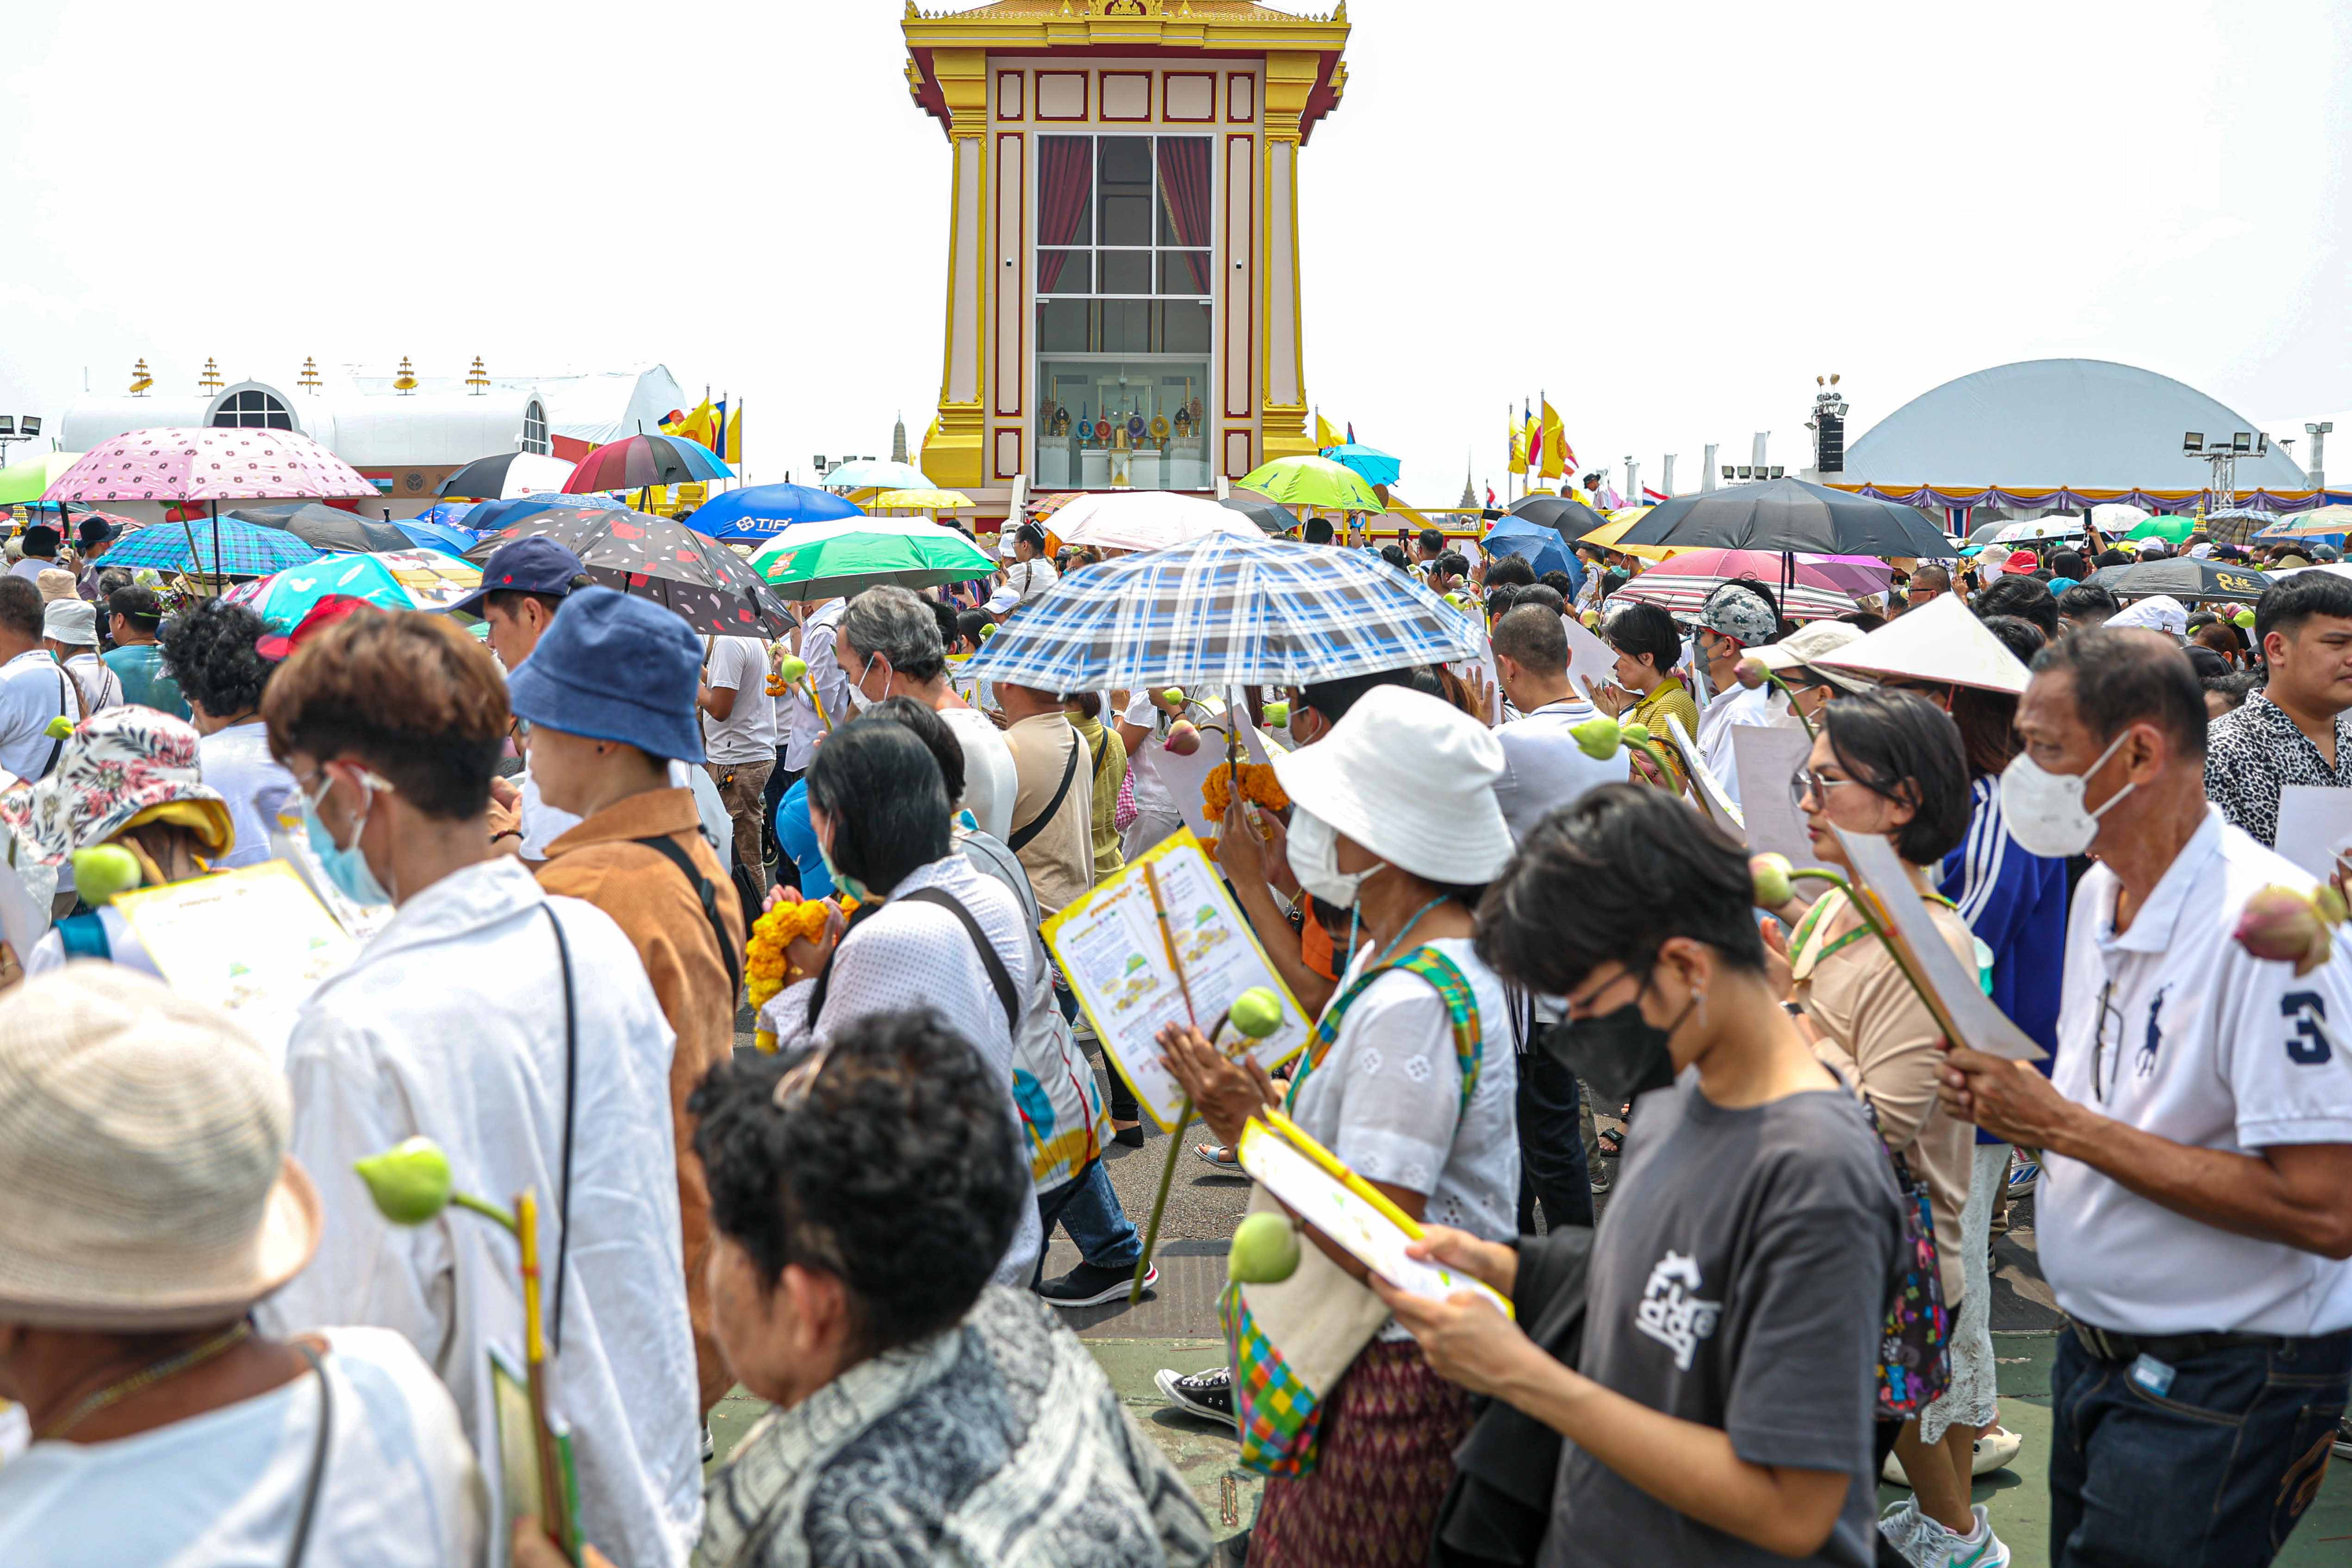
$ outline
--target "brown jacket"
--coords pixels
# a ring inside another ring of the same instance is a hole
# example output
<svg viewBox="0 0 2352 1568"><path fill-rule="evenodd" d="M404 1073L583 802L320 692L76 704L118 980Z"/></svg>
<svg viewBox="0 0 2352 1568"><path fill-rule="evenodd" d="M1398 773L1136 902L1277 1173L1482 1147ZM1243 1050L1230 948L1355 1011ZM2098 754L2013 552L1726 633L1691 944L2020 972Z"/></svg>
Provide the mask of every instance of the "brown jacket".
<svg viewBox="0 0 2352 1568"><path fill-rule="evenodd" d="M705 1275L710 1239L708 1194L699 1163L692 1152L693 1123L685 1108L688 1096L709 1068L731 1058L738 997L730 991L727 966L695 889L663 853L632 840L666 836L680 846L712 885L739 974L745 942L740 907L729 877L701 835L692 791L666 789L634 795L597 812L552 841L536 876L546 891L582 899L609 915L636 948L660 1006L677 1037L670 1080L687 1296L694 1334L702 1410L706 1415L731 1384L712 1332Z"/></svg>

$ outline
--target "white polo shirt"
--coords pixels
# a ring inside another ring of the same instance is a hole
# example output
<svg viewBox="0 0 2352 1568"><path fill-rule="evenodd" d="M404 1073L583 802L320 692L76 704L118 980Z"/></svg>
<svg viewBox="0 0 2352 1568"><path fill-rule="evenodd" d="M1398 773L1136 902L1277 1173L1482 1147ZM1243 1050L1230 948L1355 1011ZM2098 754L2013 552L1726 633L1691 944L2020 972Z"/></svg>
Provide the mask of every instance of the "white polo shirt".
<svg viewBox="0 0 2352 1568"><path fill-rule="evenodd" d="M2175 1143L2244 1153L2287 1143L2352 1143L2352 954L2341 939L2329 963L2298 979L2291 963L2253 959L2232 936L2243 902L2268 883L2311 889L2315 879L2209 810L2207 817L2123 933L2112 931L2118 880L2109 867L2095 865L2081 881L2070 917L2053 1083L2070 1100ZM2215 1331L2309 1337L2352 1327L2352 1264L2212 1227L2139 1196L2082 1163L2051 1155L2036 1202L2041 1262L2061 1308L2096 1327L2147 1336Z"/></svg>

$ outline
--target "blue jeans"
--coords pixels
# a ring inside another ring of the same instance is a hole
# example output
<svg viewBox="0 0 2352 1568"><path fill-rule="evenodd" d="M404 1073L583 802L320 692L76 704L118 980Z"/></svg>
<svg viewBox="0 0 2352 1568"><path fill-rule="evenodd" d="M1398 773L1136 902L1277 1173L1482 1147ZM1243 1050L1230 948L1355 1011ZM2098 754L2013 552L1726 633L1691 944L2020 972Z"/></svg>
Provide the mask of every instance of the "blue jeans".
<svg viewBox="0 0 2352 1568"><path fill-rule="evenodd" d="M2130 1365L2092 1358L2070 1328L2059 1336L2052 1378L2053 1433L2049 1471L2052 1568L2256 1568L2272 1561L2320 1488L2352 1374L2352 1331L2212 1350L2183 1361L2161 1397L2137 1384Z"/></svg>
<svg viewBox="0 0 2352 1568"><path fill-rule="evenodd" d="M1075 1179L1038 1196L1041 1226L1047 1242L1058 1222L1088 1264L1110 1269L1131 1269L1141 1257L1142 1245L1098 1159L1091 1162ZM1043 1248L1033 1281L1042 1279Z"/></svg>

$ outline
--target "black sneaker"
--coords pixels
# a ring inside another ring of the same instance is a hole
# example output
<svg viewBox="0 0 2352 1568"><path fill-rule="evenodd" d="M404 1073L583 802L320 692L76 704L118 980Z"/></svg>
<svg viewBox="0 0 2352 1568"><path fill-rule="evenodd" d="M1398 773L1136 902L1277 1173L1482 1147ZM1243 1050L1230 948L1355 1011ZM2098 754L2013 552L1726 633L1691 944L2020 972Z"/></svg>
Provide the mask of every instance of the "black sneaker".
<svg viewBox="0 0 2352 1568"><path fill-rule="evenodd" d="M1126 1299L1133 1290L1134 1268L1120 1269L1096 1266L1082 1260L1068 1273L1039 1284L1035 1292L1050 1305L1070 1309L1088 1307ZM1160 1277L1155 1264L1147 1270L1142 1283L1148 1292Z"/></svg>
<svg viewBox="0 0 2352 1568"><path fill-rule="evenodd" d="M1229 1423L1234 1419L1230 1367L1220 1366L1194 1374L1180 1374L1172 1369L1160 1369L1154 1381L1165 1398L1171 1403L1200 1416Z"/></svg>

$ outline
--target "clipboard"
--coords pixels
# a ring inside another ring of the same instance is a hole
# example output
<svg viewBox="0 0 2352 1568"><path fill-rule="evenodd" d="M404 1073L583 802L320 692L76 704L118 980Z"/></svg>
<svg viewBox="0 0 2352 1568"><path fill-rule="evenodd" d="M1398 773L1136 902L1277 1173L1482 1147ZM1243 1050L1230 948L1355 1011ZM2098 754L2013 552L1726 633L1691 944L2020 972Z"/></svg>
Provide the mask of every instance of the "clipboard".
<svg viewBox="0 0 2352 1568"><path fill-rule="evenodd" d="M511 1540L515 1521L527 1515L546 1523L551 1517L541 1495L532 1407L526 1373L494 1345L487 1350L492 1391L495 1434L503 1510L500 1541ZM550 1422L565 1491L564 1507L573 1542L585 1539L580 1525L581 1504L573 1438L569 1427L551 1415Z"/></svg>
<svg viewBox="0 0 2352 1568"><path fill-rule="evenodd" d="M1746 824L1742 807L1732 802L1717 776L1707 764L1699 748L1675 714L1668 713L1665 718L1671 739L1695 786L1692 793L1705 815L1736 839L1745 842Z"/></svg>
<svg viewBox="0 0 2352 1568"><path fill-rule="evenodd" d="M1303 1219L1395 1289L1435 1301L1465 1289L1484 1297L1507 1317L1516 1315L1510 1301L1484 1283L1441 1265L1405 1255L1405 1245L1424 1236L1423 1227L1277 1110L1270 1109L1246 1124L1235 1152L1242 1168Z"/></svg>

